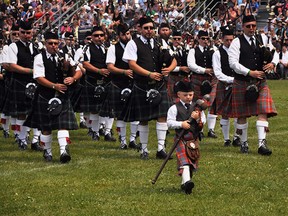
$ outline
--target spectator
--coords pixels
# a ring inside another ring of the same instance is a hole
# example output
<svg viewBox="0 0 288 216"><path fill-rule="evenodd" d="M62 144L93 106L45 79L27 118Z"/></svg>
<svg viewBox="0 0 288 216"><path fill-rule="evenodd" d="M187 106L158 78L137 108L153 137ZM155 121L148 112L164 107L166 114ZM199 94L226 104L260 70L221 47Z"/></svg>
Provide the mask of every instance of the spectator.
<svg viewBox="0 0 288 216"><path fill-rule="evenodd" d="M109 18L107 13L105 13L104 12L103 17L100 22L100 25L103 26L103 24L106 28L110 28L112 23L112 20Z"/></svg>
<svg viewBox="0 0 288 216"><path fill-rule="evenodd" d="M33 22L34 20L35 15L35 11L34 11L32 6L30 6L29 5L28 10L25 15L24 17L24 21L29 22Z"/></svg>
<svg viewBox="0 0 288 216"><path fill-rule="evenodd" d="M284 45L282 47L282 57L279 61L279 64L278 65L281 78L282 79L287 79L288 71L288 56L287 47L288 46Z"/></svg>
<svg viewBox="0 0 288 216"><path fill-rule="evenodd" d="M42 5L38 5L36 8L34 18L35 16L35 20L37 20L44 15L43 11L42 10Z"/></svg>
<svg viewBox="0 0 288 216"><path fill-rule="evenodd" d="M72 32L72 28L68 25L68 21L64 21L64 22L60 29L60 33L61 33L63 39L65 33L68 32Z"/></svg>

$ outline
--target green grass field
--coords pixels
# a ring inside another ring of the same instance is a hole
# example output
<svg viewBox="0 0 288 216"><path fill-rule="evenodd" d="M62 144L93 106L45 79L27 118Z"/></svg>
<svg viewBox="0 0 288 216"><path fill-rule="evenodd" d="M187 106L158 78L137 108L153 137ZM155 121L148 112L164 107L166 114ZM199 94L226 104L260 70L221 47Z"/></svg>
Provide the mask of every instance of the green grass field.
<svg viewBox="0 0 288 216"><path fill-rule="evenodd" d="M59 163L59 150L55 134L53 138L53 163L44 163L41 153L28 150L24 152L18 150L13 138L5 139L0 137L0 215L39 215L43 216L50 215L158 215L270 215L288 215L288 150L287 146L288 130L288 115L287 111L288 103L287 91L288 81L268 81L279 115L270 119L270 132L267 137L269 147L273 150L273 154L269 157L257 155L257 136L254 117L249 119L249 135L250 153L246 155L240 154L239 149L232 147L224 148L219 124L217 120L216 132L219 136L218 140L206 138L201 142L201 150L200 169L194 176L195 187L191 195L184 194L180 189L181 178L177 175L175 155L173 160L170 160L154 186L150 183L163 161L155 159L156 149L156 143L155 122L150 122L150 134L149 141L150 159L146 161L139 160L139 153L133 150L119 150L119 144L101 141L95 143L86 135L87 131L83 129L71 132L71 141L70 150L72 158L71 163L63 165ZM174 132L172 130L168 138L168 150L171 146Z"/></svg>

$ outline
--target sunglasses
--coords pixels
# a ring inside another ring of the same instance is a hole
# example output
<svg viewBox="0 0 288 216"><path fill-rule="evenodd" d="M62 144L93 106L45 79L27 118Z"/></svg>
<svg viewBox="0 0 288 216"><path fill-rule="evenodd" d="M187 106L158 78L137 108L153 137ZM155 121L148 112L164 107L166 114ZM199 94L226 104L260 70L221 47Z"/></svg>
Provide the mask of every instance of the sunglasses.
<svg viewBox="0 0 288 216"><path fill-rule="evenodd" d="M19 36L19 33L12 33L12 36Z"/></svg>
<svg viewBox="0 0 288 216"><path fill-rule="evenodd" d="M250 24L245 26L247 28L252 28L250 27L254 28L257 26L254 24Z"/></svg>
<svg viewBox="0 0 288 216"><path fill-rule="evenodd" d="M19 31L23 34L27 34L28 35L32 33L30 30L30 32L24 31Z"/></svg>
<svg viewBox="0 0 288 216"><path fill-rule="evenodd" d="M97 37L101 36L99 37L104 37L104 34L93 34L92 36Z"/></svg>
<svg viewBox="0 0 288 216"><path fill-rule="evenodd" d="M175 40L181 40L181 38L172 38Z"/></svg>
<svg viewBox="0 0 288 216"><path fill-rule="evenodd" d="M87 40L91 40L93 38L90 37L88 38L85 39Z"/></svg>
<svg viewBox="0 0 288 216"><path fill-rule="evenodd" d="M150 26L144 26L146 27L142 27L146 30L153 30L155 28Z"/></svg>
<svg viewBox="0 0 288 216"><path fill-rule="evenodd" d="M209 37L202 37L199 39L204 40L209 40Z"/></svg>
<svg viewBox="0 0 288 216"><path fill-rule="evenodd" d="M60 43L56 42L48 42L49 45L58 45Z"/></svg>

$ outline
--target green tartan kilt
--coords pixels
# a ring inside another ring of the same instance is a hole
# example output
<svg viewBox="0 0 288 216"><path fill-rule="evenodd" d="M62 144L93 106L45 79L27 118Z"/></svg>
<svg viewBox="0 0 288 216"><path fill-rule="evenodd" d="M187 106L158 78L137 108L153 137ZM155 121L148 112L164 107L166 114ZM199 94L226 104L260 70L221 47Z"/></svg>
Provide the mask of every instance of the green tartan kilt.
<svg viewBox="0 0 288 216"><path fill-rule="evenodd" d="M85 112L91 113L89 112L95 113L99 113L105 99L102 101L97 100L95 96L94 95L95 87L97 86L96 82L93 82L85 80L80 100L80 110L78 111ZM107 83L101 85L105 88L105 90L107 93L106 86L109 84Z"/></svg>
<svg viewBox="0 0 288 216"><path fill-rule="evenodd" d="M3 113L8 116L29 115L27 114L31 111L32 105L32 100L27 97L26 97L25 93L26 85L31 82L27 81L20 80L13 78L11 78L9 89L9 93L8 91L7 96L3 109Z"/></svg>
<svg viewBox="0 0 288 216"><path fill-rule="evenodd" d="M110 82L110 83L107 87L107 97L106 97L102 107L101 108L99 115L103 117L117 118L119 121L120 114L121 114L123 109L126 102L123 102L121 99L121 91L125 88L121 88L116 85L112 82ZM131 86L126 88L130 88L131 90Z"/></svg>
<svg viewBox="0 0 288 216"><path fill-rule="evenodd" d="M120 119L122 119L126 122L141 121L148 121L162 117L167 117L167 112L170 107L173 103L171 98L168 97L166 83L163 83L163 85L160 85L160 88L153 88L157 90L158 90L161 95L161 101L159 105L158 106L154 106L150 104L147 100L146 96L147 92L147 91L152 88L146 88L146 90L142 88L141 88L135 83L133 86L131 96L128 102L126 103L120 116Z"/></svg>
<svg viewBox="0 0 288 216"><path fill-rule="evenodd" d="M47 99L43 97L37 93L33 101L33 108L31 112L29 114L24 124L26 126L33 128L38 128L39 130L46 131L56 130L60 129L73 130L78 129L77 121L74 112L70 99L64 98L65 99L61 98L63 108L60 114L56 116L50 115L49 111L47 110L48 108L48 103L50 99Z"/></svg>

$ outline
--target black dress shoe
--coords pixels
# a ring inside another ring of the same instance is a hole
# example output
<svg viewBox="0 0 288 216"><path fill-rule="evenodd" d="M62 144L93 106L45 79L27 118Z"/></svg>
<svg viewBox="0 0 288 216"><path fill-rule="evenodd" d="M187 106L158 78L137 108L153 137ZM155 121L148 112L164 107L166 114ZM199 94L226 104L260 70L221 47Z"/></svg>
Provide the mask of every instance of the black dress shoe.
<svg viewBox="0 0 288 216"><path fill-rule="evenodd" d="M124 143L120 145L120 149L125 150L129 147L126 146L128 145Z"/></svg>
<svg viewBox="0 0 288 216"><path fill-rule="evenodd" d="M139 147L135 142L135 140L128 143L130 144L129 145L128 144L129 148L135 149L139 149Z"/></svg>
<svg viewBox="0 0 288 216"><path fill-rule="evenodd" d="M188 181L181 185L181 189L187 194L191 194L192 192L193 187L194 189L194 183L193 182L189 180L190 181Z"/></svg>
<svg viewBox="0 0 288 216"><path fill-rule="evenodd" d="M86 123L84 122L80 122L79 127L82 128L87 128Z"/></svg>
<svg viewBox="0 0 288 216"><path fill-rule="evenodd" d="M234 137L232 144L234 147L238 147L241 146L241 142L240 137L236 136L237 137Z"/></svg>
<svg viewBox="0 0 288 216"><path fill-rule="evenodd" d="M43 149L39 144L39 142L36 142L31 144L31 149L35 151L43 151Z"/></svg>
<svg viewBox="0 0 288 216"><path fill-rule="evenodd" d="M157 151L156 155L156 159L166 159L167 157L167 153L162 149L161 151ZM170 155L169 160L173 158L171 157Z"/></svg>
<svg viewBox="0 0 288 216"><path fill-rule="evenodd" d="M52 162L52 155L48 154L47 150L44 150L43 155L45 161L48 162Z"/></svg>
<svg viewBox="0 0 288 216"><path fill-rule="evenodd" d="M27 149L27 143L24 141L19 140L19 145L18 143L19 149L23 151Z"/></svg>
<svg viewBox="0 0 288 216"><path fill-rule="evenodd" d="M100 140L100 136L95 132L91 132L93 133L92 136L92 140L99 141Z"/></svg>
<svg viewBox="0 0 288 216"><path fill-rule="evenodd" d="M93 132L92 128L88 128L88 132L87 135L92 137L93 136Z"/></svg>
<svg viewBox="0 0 288 216"><path fill-rule="evenodd" d="M267 141L265 139L262 141L262 145L258 148L258 154L263 155L264 155L268 156L272 154L272 152L267 146Z"/></svg>
<svg viewBox="0 0 288 216"><path fill-rule="evenodd" d="M69 153L69 149L67 145L65 148L65 150L60 156L60 162L63 163L68 163L71 159L71 157Z"/></svg>
<svg viewBox="0 0 288 216"><path fill-rule="evenodd" d="M208 133L208 137L213 138L217 138L217 136L213 130L211 129L209 129Z"/></svg>
<svg viewBox="0 0 288 216"><path fill-rule="evenodd" d="M7 130L8 131L4 130L3 131L3 137L5 138L9 138L9 131Z"/></svg>
<svg viewBox="0 0 288 216"><path fill-rule="evenodd" d="M224 143L224 147L228 147L231 146L231 141L230 140L226 140Z"/></svg>
<svg viewBox="0 0 288 216"><path fill-rule="evenodd" d="M248 149L249 149L247 141L246 141L242 143L240 149L241 153L247 154L248 153Z"/></svg>
<svg viewBox="0 0 288 216"><path fill-rule="evenodd" d="M99 131L99 135L101 136L105 136L105 129L104 128L100 128Z"/></svg>
<svg viewBox="0 0 288 216"><path fill-rule="evenodd" d="M109 133L105 135L104 140L107 141L114 142L117 140L113 137L112 137L110 133Z"/></svg>
<svg viewBox="0 0 288 216"><path fill-rule="evenodd" d="M149 153L144 151L140 156L141 159L144 160L148 160L149 158Z"/></svg>

